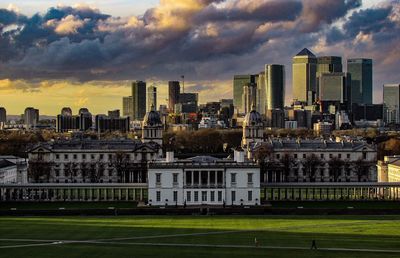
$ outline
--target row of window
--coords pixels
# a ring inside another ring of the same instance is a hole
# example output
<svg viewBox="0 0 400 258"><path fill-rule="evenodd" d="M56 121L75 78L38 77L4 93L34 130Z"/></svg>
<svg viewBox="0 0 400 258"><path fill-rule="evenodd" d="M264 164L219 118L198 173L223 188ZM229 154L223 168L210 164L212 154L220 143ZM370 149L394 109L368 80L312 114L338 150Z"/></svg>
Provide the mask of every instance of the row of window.
<svg viewBox="0 0 400 258"><path fill-rule="evenodd" d="M248 173L247 176L247 182L248 184L252 184L253 182L253 173ZM236 184L236 177L237 173L231 173L231 182L232 184ZM161 184L161 173L156 173L156 184ZM173 173L173 184L177 184L178 182L178 173ZM202 185L206 185L208 183L207 178L203 181L202 179L201 181ZM196 177L194 177L194 181L193 181L195 185L198 184L198 175L196 181ZM212 177L210 177L210 183L213 184L215 183L215 180L211 180ZM186 183L187 185L191 185L191 179L189 183L188 180ZM222 183L222 180L220 180L220 183Z"/></svg>
<svg viewBox="0 0 400 258"><path fill-rule="evenodd" d="M210 191L208 195L208 191L200 191L201 197L201 202L209 202L207 201L213 202L217 201L218 202L222 202L223 198L222 197L222 191ZM191 202L192 202L192 196L193 198L193 202L199 202L199 191L193 191L193 196L191 191L187 191L186 194L186 200L184 201ZM247 194L247 200L252 202L253 198L253 191L248 191ZM161 202L162 198L161 197L161 191L156 191L156 200L157 202ZM177 202L178 200L178 191L173 191L173 202ZM236 202L236 191L231 191L231 198L232 202ZM168 198L164 201L168 202Z"/></svg>
<svg viewBox="0 0 400 258"><path fill-rule="evenodd" d="M326 158L325 157L325 154L322 153L318 156L322 159ZM281 158L281 154L277 154L275 155L276 159L280 159ZM297 154L293 154L293 158L295 159L299 158L299 155ZM340 152L337 156L337 158L341 159L342 158L342 154ZM346 154L346 158L350 160L351 154L347 153L349 154ZM302 154L302 158L304 159L307 158L307 154ZM332 153L329 153L329 158L333 158L334 157ZM366 153L363 153L363 158L366 159Z"/></svg>
<svg viewBox="0 0 400 258"><path fill-rule="evenodd" d="M92 160L96 160L96 154L92 154L88 155L84 154L81 154L81 158L82 160L86 160L88 158ZM138 155L147 155L145 154L135 153L131 155L127 154L126 153L126 158L131 159L136 159L140 156ZM69 160L70 158L70 154L63 154L64 161L65 160ZM99 160L104 160L106 155L104 154L99 154L98 157ZM73 160L77 160L78 158L78 154L71 154ZM108 160L112 160L114 155L112 154L108 154ZM56 160L60 160L60 154L55 154L55 158ZM157 154L152 153L150 153L150 158L152 158Z"/></svg>

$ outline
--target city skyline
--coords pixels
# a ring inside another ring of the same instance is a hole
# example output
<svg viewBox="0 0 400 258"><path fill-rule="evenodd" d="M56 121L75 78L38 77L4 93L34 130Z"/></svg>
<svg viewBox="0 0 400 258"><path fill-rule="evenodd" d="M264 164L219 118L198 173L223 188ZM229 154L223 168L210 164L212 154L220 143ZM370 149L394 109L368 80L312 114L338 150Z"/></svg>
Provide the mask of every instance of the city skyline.
<svg viewBox="0 0 400 258"><path fill-rule="evenodd" d="M7 8L0 13L2 35L0 39L8 44L11 36L18 43L18 47L4 44L0 52L7 53L0 58L0 102L7 110L7 114L22 114L26 106L32 106L41 110L41 114L54 115L64 106L70 106L75 110L86 106L94 113L102 113L117 108L122 110L121 97L129 95L131 82L135 80L144 80L150 85L154 82L158 89L158 104L166 104L168 80L179 80L181 75L185 74L185 89L189 92L199 92L199 103L226 98L232 98L232 79L234 74L255 74L262 70L265 64L276 63L286 65L286 104L292 99L291 58L306 46L317 56L330 55L341 56L344 67L348 58L372 58L374 62L374 103L382 101L382 84L396 83L400 81L400 75L395 71L400 63L400 52L396 43L400 36L400 4L396 1L364 1L362 5L357 1L322 1L312 4L308 1L258 1L252 4L248 1L203 1L189 0L165 1L140 2L129 10L119 11L130 4L126 1L118 1L114 9L109 1L85 1L90 6L58 7L45 15L47 8L57 6L58 2L46 0L44 6L30 5L34 1L26 1L22 4L0 1L0 8ZM34 27L32 15L40 11L40 26ZM124 35L131 40L119 44ZM54 10L64 13L60 18L56 15ZM150 45L140 45L145 39ZM55 15L52 20L47 18L50 14ZM157 42L151 37L161 37Z"/></svg>

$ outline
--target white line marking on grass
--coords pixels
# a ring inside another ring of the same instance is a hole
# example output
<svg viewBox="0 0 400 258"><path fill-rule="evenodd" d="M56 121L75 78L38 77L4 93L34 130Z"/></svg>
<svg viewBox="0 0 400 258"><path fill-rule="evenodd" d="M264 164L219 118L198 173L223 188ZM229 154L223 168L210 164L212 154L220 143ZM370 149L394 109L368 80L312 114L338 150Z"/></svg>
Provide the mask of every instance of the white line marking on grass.
<svg viewBox="0 0 400 258"><path fill-rule="evenodd" d="M0 241L8 241L25 242L48 242L61 241L59 240L52 240L46 239L48 240L42 239L15 239L1 238Z"/></svg>
<svg viewBox="0 0 400 258"><path fill-rule="evenodd" d="M30 247L43 246L56 245L64 243L60 241L57 242L44 243L38 244L32 244L16 245L4 246L0 246L0 249L17 248L28 247Z"/></svg>
<svg viewBox="0 0 400 258"><path fill-rule="evenodd" d="M213 235L221 234L236 233L242 233L260 231L258 230L233 230L231 231L214 231L210 232L190 233L177 234L157 235L141 236L135 237L115 238L103 239L99 239L87 240L90 241L111 241L130 240L145 239L160 238L179 237L192 236Z"/></svg>

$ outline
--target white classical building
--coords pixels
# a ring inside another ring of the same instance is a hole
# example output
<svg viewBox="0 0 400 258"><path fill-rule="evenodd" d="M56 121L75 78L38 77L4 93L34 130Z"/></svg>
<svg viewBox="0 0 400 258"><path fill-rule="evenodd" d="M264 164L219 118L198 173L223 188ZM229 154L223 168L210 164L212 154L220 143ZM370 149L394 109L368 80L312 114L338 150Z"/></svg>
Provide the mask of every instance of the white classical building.
<svg viewBox="0 0 400 258"><path fill-rule="evenodd" d="M354 182L358 181L367 182L377 182L376 164L377 152L376 145L367 143L366 141L337 141L321 139L268 138L264 138L264 129L261 116L257 111L253 110L245 116L243 125L242 148L246 149L248 159L262 159L267 164L261 172L261 183L290 182Z"/></svg>
<svg viewBox="0 0 400 258"><path fill-rule="evenodd" d="M171 205L260 205L260 170L259 165L251 161L245 160L243 151L235 151L235 160L229 159L219 159L208 156L199 156L183 160L175 160L172 152L168 152L165 160L156 161L149 163L148 178L148 199L150 205L164 206Z"/></svg>
<svg viewBox="0 0 400 258"><path fill-rule="evenodd" d="M28 151L29 165L28 171L30 182L55 183L145 183L147 180L147 162L158 159L162 157L162 135L163 131L161 121L158 113L154 111L150 111L145 115L142 127L142 140L121 139L107 140L77 139L44 142L31 147Z"/></svg>
<svg viewBox="0 0 400 258"><path fill-rule="evenodd" d="M26 159L14 156L0 156L0 184L22 184L27 183L27 164Z"/></svg>
<svg viewBox="0 0 400 258"><path fill-rule="evenodd" d="M377 162L377 166L378 182L400 182L400 156L395 155L393 156L385 156L383 161L379 161Z"/></svg>

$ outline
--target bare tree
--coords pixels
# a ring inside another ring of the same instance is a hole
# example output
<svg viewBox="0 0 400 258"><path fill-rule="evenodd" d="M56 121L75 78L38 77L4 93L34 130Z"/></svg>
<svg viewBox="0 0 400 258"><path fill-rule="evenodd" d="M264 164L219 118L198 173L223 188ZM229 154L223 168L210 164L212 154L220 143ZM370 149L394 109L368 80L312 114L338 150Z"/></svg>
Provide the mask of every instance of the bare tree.
<svg viewBox="0 0 400 258"><path fill-rule="evenodd" d="M336 157L333 157L328 161L330 177L332 177L334 182L337 182L343 167L345 163L344 161Z"/></svg>
<svg viewBox="0 0 400 258"><path fill-rule="evenodd" d="M365 161L364 159L360 158L355 162L354 163L354 167L356 175L357 173L358 182L361 182L362 177L368 175L368 172L369 168L371 165L370 163Z"/></svg>
<svg viewBox="0 0 400 258"><path fill-rule="evenodd" d="M318 157L314 154L313 154L309 156L305 158L305 159L303 162L304 169L306 173L307 176L309 177L310 181L314 182L315 181L316 173L317 168L323 165L323 161Z"/></svg>
<svg viewBox="0 0 400 258"><path fill-rule="evenodd" d="M30 161L29 159L28 172L28 177L37 183L42 181L44 178L45 182L49 182L50 181L52 166L53 168L53 163L39 159L31 159Z"/></svg>
<svg viewBox="0 0 400 258"><path fill-rule="evenodd" d="M130 166L130 162L128 154L121 152L117 152L112 158L110 162L109 166L111 169L115 169L120 182L128 182L129 180L129 176Z"/></svg>
<svg viewBox="0 0 400 258"><path fill-rule="evenodd" d="M284 181L287 182L289 177L290 171L294 165L295 159L288 154L286 153L281 157L280 162L281 164L283 169Z"/></svg>

